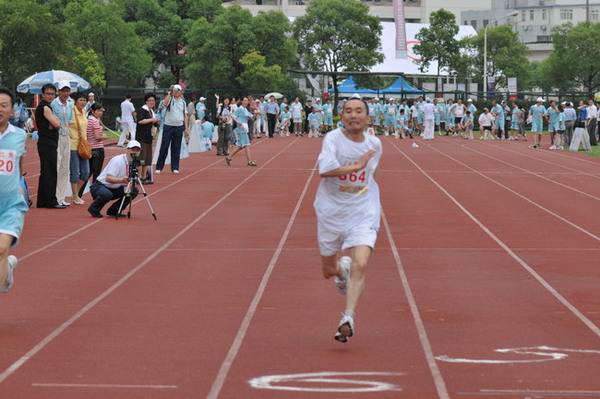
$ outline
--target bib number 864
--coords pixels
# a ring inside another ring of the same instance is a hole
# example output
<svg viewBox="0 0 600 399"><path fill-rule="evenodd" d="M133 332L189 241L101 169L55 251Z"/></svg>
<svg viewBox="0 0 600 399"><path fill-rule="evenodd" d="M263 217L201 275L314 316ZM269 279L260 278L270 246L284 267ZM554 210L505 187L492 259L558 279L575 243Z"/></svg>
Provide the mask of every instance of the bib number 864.
<svg viewBox="0 0 600 399"><path fill-rule="evenodd" d="M358 181L364 183L366 182L366 171L362 171L360 174L354 173L354 172L346 175L342 175L338 178L343 181L356 182Z"/></svg>

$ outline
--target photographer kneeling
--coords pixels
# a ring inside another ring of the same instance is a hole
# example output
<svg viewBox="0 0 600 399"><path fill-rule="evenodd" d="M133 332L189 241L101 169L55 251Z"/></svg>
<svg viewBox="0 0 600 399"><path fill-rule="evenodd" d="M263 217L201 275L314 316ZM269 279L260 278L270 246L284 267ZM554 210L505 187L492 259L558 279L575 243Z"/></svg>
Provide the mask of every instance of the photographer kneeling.
<svg viewBox="0 0 600 399"><path fill-rule="evenodd" d="M126 196L125 189L130 180L130 162L139 157L141 149L141 144L135 140L130 140L127 146L126 153L113 157L102 171L98 178L90 187L90 191L94 201L87 210L94 217L99 218L104 217L100 212L107 202L112 200L116 200L108 209L106 213L109 216L117 216L122 199ZM137 196L138 191L135 187L130 197L125 198L122 209L126 208L131 200Z"/></svg>

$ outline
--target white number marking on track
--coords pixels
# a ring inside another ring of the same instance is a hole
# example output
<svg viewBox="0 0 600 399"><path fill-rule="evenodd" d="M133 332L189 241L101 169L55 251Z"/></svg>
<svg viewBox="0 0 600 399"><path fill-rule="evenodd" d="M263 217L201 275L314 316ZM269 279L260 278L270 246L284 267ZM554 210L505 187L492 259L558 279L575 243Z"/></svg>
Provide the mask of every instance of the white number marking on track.
<svg viewBox="0 0 600 399"><path fill-rule="evenodd" d="M342 392L353 393L366 392L399 391L403 390L397 385L384 382L365 380L361 379L339 378L336 377L385 376L401 376L405 373L375 372L315 372L313 373L308 373L281 375L273 375L254 378L247 382L254 388L263 389L293 391L316 392ZM315 386L298 386L301 384L322 384ZM343 386L337 387L326 386L332 384L337 384ZM279 385L281 384L290 384L288 385Z"/></svg>
<svg viewBox="0 0 600 399"><path fill-rule="evenodd" d="M444 355L436 356L435 358L440 361L452 363L496 364L532 363L533 363L567 359L571 353L593 354L600 355L600 350L563 349L559 348L544 346L538 346L536 347L510 348L504 349L496 349L495 352L507 354L531 355L540 357L542 358L508 360L474 359L454 358Z"/></svg>

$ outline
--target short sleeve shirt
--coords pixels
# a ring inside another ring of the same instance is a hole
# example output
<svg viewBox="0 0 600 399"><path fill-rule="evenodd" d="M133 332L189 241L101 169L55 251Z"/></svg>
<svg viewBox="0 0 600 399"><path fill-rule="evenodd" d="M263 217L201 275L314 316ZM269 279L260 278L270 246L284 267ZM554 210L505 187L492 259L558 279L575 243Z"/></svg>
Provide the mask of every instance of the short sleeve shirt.
<svg viewBox="0 0 600 399"><path fill-rule="evenodd" d="M128 100L126 100L121 103L121 121L124 122L132 122L134 121L133 114L135 112L135 108L132 102Z"/></svg>
<svg viewBox="0 0 600 399"><path fill-rule="evenodd" d="M319 172L321 174L331 171L343 166L357 163L362 155L370 150L375 150L375 154L369 161L365 168L357 172L343 176L323 177L318 188L315 200L313 205L317 215L318 223L330 231L341 233L345 232L356 227L378 229L380 224L380 210L379 189L377 183L374 179L374 174L379 164L382 153L382 146L379 139L364 132L364 140L359 143L351 140L345 136L341 128L337 128L326 135L318 158Z"/></svg>
<svg viewBox="0 0 600 399"><path fill-rule="evenodd" d="M165 114L164 121L165 125L172 126L180 126L184 125L185 116L186 112L186 104L185 100L181 97L178 101L171 97L171 100L168 109L169 110L165 109Z"/></svg>
<svg viewBox="0 0 600 399"><path fill-rule="evenodd" d="M123 178L129 176L129 164L125 154L121 154L112 158L107 165L102 171L97 180L106 186L110 188L115 189L120 187L124 184L116 183L108 183L106 179L108 175L117 178Z"/></svg>
<svg viewBox="0 0 600 399"><path fill-rule="evenodd" d="M26 131L9 124L7 128L4 132L0 132L0 195L19 192L20 188L20 182L21 172L19 166L19 160L25 153Z"/></svg>

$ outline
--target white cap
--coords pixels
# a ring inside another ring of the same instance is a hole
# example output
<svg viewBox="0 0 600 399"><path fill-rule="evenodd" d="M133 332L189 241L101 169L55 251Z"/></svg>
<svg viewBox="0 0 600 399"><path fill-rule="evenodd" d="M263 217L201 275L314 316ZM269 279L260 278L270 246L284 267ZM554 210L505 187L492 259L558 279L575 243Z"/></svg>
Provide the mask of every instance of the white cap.
<svg viewBox="0 0 600 399"><path fill-rule="evenodd" d="M87 95L90 96L95 96L93 92L91 92Z"/></svg>
<svg viewBox="0 0 600 399"><path fill-rule="evenodd" d="M201 97L200 96L199 101L203 101L207 99L205 97Z"/></svg>
<svg viewBox="0 0 600 399"><path fill-rule="evenodd" d="M540 97L538 97L536 101L537 102L544 102L544 99Z"/></svg>
<svg viewBox="0 0 600 399"><path fill-rule="evenodd" d="M69 87L70 89L70 82L67 80L60 80L57 85L58 90L60 90L66 87Z"/></svg>
<svg viewBox="0 0 600 399"><path fill-rule="evenodd" d="M137 147L141 149L141 144L136 140L132 140L128 142L127 147L128 148L132 148Z"/></svg>
<svg viewBox="0 0 600 399"><path fill-rule="evenodd" d="M395 99L392 97L391 96L388 100L388 102L392 101Z"/></svg>
<svg viewBox="0 0 600 399"><path fill-rule="evenodd" d="M182 90L182 87L178 84L177 84L173 86L173 90Z"/></svg>
<svg viewBox="0 0 600 399"><path fill-rule="evenodd" d="M361 94L356 93L352 95L352 98L355 99L361 99L363 98L359 95ZM320 101L320 99L317 99L317 101Z"/></svg>
<svg viewBox="0 0 600 399"><path fill-rule="evenodd" d="M428 97L426 97L425 101L427 102L431 102L431 99Z"/></svg>
<svg viewBox="0 0 600 399"><path fill-rule="evenodd" d="M470 98L466 101L468 102L472 102L474 101Z"/></svg>
<svg viewBox="0 0 600 399"><path fill-rule="evenodd" d="M567 103L568 102L564 101L560 104L563 105L567 105Z"/></svg>

